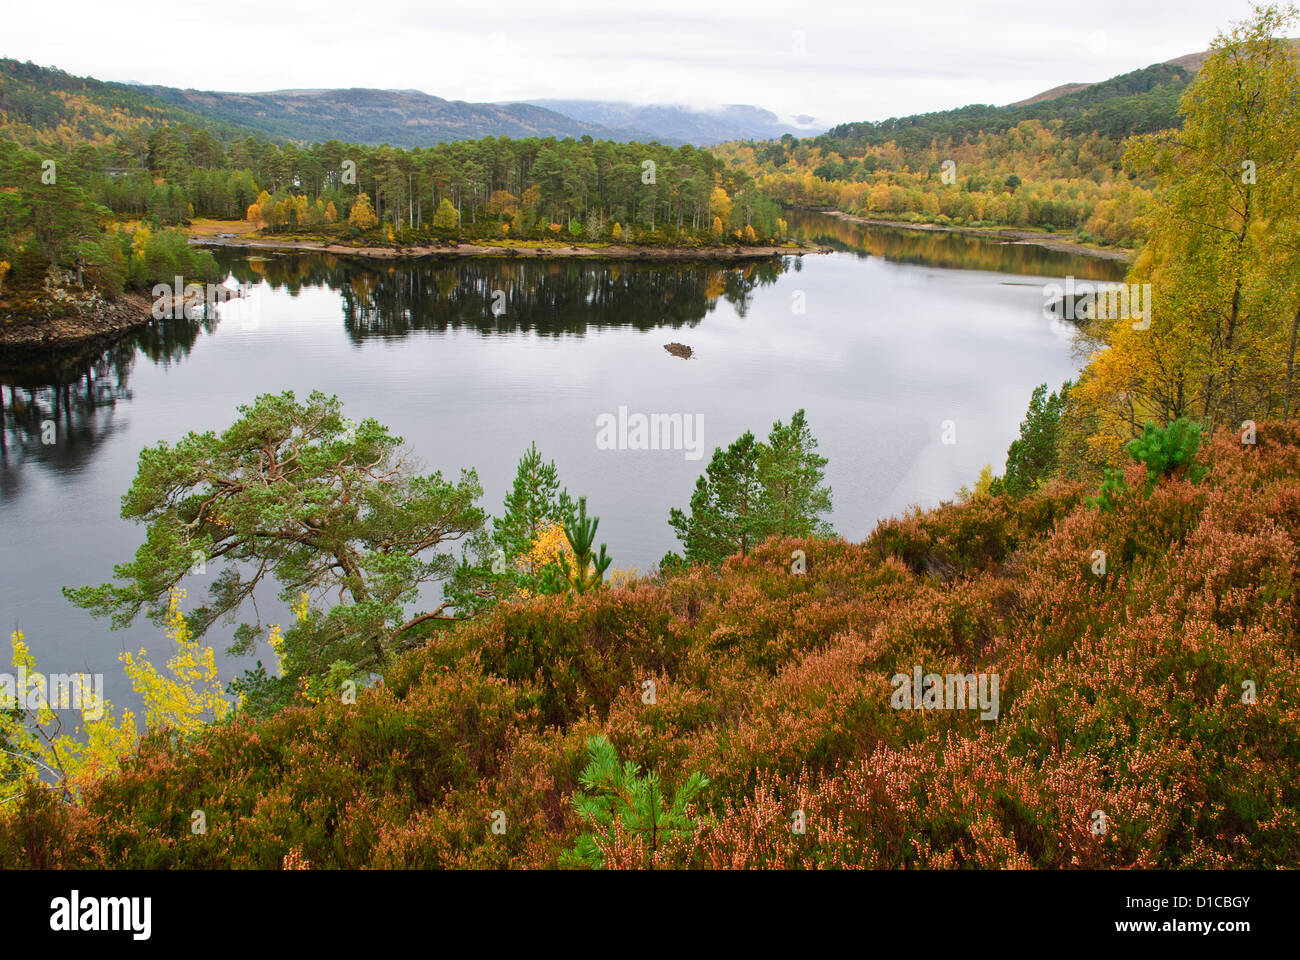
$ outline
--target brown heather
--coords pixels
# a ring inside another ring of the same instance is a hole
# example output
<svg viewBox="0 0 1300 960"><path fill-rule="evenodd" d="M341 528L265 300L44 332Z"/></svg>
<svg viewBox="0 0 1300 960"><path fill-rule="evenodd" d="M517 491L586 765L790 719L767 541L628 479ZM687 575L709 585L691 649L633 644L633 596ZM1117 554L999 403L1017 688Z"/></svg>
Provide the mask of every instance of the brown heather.
<svg viewBox="0 0 1300 960"><path fill-rule="evenodd" d="M1254 447L1222 432L1199 454L1211 473L1200 483L1165 480L1146 498L1131 492L1112 513L1089 508L1083 484L1054 483L1025 501L983 497L883 523L863 545L839 541L769 542L747 559L583 596L533 599L438 636L353 705L331 703L211 728L187 745L152 736L118 775L89 789L81 806L70 809L34 790L0 827L0 865L7 867L552 867L583 829L571 805L587 737L604 732L624 757L660 772L670 790L695 769L708 774L696 836L654 849L619 831L600 840L612 867L831 868L1280 867L1300 863L1300 605L1300 428L1263 424ZM1001 689L999 719L981 722L976 711L893 710L890 677L920 664L925 672L997 672ZM190 814L205 810L208 834L190 835ZM793 549L807 551L807 574L789 572ZM1107 574L1092 573L1094 550L1106 552ZM1257 685L1258 703L1241 703L1246 680ZM489 829L496 809L507 816L504 835ZM640 700L646 679L656 682L656 703ZM1094 810L1106 814L1107 831L1093 834ZM806 834L791 831L797 809L806 817ZM1128 488L1139 491L1144 479L1134 466Z"/></svg>

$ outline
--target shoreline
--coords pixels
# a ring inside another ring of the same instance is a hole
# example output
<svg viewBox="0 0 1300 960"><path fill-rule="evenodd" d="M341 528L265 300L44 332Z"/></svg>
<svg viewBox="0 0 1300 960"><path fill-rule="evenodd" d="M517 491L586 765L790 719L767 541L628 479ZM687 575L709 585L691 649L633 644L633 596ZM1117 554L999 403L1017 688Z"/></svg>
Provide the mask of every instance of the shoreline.
<svg viewBox="0 0 1300 960"><path fill-rule="evenodd" d="M188 238L191 245L252 251L323 254L386 261L406 261L450 259L576 259L637 261L693 261L738 262L833 252L830 248L816 244L805 246L707 247L643 247L614 244L598 247L570 244L563 245L429 244L406 247L358 247L340 243L199 235ZM83 307L50 320L10 319L0 326L0 361L19 362L62 350L103 346L153 323L151 299L129 291L105 307ZM1131 251L1099 248L1035 231L1007 228L980 228L894 221L863 217L837 210L800 207L847 222L875 227L961 234L993 241L1039 246L1053 251L1129 263L1135 254Z"/></svg>
<svg viewBox="0 0 1300 960"><path fill-rule="evenodd" d="M155 320L152 315L153 300L139 293L125 291L121 296L103 306L82 305L66 314L52 318L32 319L7 318L0 326L0 360L8 362L24 361L45 356L55 351L89 347L97 345L106 347L120 338L143 328Z"/></svg>
<svg viewBox="0 0 1300 960"><path fill-rule="evenodd" d="M1136 255L1135 251L1090 246L1080 241L1063 239L1058 236L1038 231L999 227L989 228L952 226L948 225L885 220L863 217L836 210L808 207L798 208L827 215L848 222L871 226L925 231L955 233L998 241L1027 245L1036 245L1053 251L1127 263L1131 262Z"/></svg>
<svg viewBox="0 0 1300 960"><path fill-rule="evenodd" d="M659 248L616 245L600 248L575 246L557 247L514 247L468 244L454 246L420 246L403 248L359 247L303 241L272 241L240 238L190 237L190 242L197 246L293 253L325 254L375 260L398 261L480 258L509 259L598 259L632 261L699 261L736 262L769 259L773 257L831 253L830 248L819 246L797 247L773 247ZM154 322L151 299L139 293L127 292L105 306L80 305L60 316L50 318L8 317L0 325L0 363L14 364L42 358L57 351L103 347Z"/></svg>
<svg viewBox="0 0 1300 960"><path fill-rule="evenodd" d="M233 239L200 236L189 239L196 246L283 252L303 252L386 260L449 259L471 258L540 259L683 260L735 261L829 253L829 248L818 246L702 247L643 247L612 244L601 247L574 245L551 246L537 245L504 246L491 244L423 245L404 247L359 247L338 243L324 243L312 241L254 239L241 238Z"/></svg>

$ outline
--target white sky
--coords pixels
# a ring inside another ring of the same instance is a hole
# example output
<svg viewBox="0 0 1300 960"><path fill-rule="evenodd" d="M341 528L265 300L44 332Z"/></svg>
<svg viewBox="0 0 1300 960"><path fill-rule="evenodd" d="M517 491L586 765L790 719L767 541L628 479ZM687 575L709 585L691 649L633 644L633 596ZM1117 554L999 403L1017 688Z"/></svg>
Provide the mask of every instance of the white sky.
<svg viewBox="0 0 1300 960"><path fill-rule="evenodd" d="M333 87L413 88L450 99L489 101L553 97L692 104L749 103L786 115L809 114L826 124L944 109L979 102L1010 103L1065 82L1094 81L1205 48L1217 32L1251 13L1248 0L926 0L631 0L485 0L451 3L446 0L320 0L312 3L253 0L206 2L64 0L56 5L0 0L0 55L104 79L230 91Z"/></svg>

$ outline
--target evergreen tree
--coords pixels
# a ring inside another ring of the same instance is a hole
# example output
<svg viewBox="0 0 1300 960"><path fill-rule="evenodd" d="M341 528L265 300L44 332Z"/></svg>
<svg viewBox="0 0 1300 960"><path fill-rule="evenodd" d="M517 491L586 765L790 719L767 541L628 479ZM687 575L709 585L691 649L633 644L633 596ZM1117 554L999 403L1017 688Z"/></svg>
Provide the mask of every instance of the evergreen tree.
<svg viewBox="0 0 1300 960"><path fill-rule="evenodd" d="M566 490L560 486L557 469L553 461L544 461L534 442L519 461L513 487L504 499L502 517L493 520L493 541L509 561L527 555L547 526L564 523L573 512L573 503Z"/></svg>
<svg viewBox="0 0 1300 960"><path fill-rule="evenodd" d="M560 563L566 583L574 592L585 593L597 588L603 583L604 574L613 560L606 553L606 545L602 543L598 555L593 553L592 549L599 518L588 518L586 512L586 497L580 497L578 503L578 513L570 515L564 526L565 534L573 560L566 555L560 555Z"/></svg>
<svg viewBox="0 0 1300 960"><path fill-rule="evenodd" d="M306 608L298 623L285 632L284 675L297 679L323 676L340 662L354 675L385 667L391 656L422 642L420 625L441 618L452 604L446 600L433 611L412 616L407 609L421 600L420 588L446 581L456 564L445 547L480 531L486 518L476 502L482 491L473 470L462 471L457 481L438 474L418 474L400 457L400 440L372 418L355 425L344 419L340 400L314 391L303 402L288 392L263 395L239 409L240 416L223 434L191 432L174 445L161 443L141 451L136 478L123 500L122 517L147 525L145 541L131 560L114 567L114 582L63 590L73 603L126 628L143 612L157 624L165 621L168 598L199 559L222 561L205 603L184 616L188 635L197 639L219 621L250 612L254 618L235 629L232 654L249 654L265 629L254 599L258 587L278 581L284 601L297 602L304 593L333 606Z"/></svg>
<svg viewBox="0 0 1300 960"><path fill-rule="evenodd" d="M769 536L831 536L831 527L819 517L831 510L831 490L823 484L826 459L815 452L817 443L806 423L803 409L793 415L788 426L776 421L766 443L758 441L749 430L726 449L716 449L704 476L699 477L687 513L675 508L670 513L670 522L683 544L686 562L718 564L737 551L743 556ZM664 561L676 562L671 554Z"/></svg>
<svg viewBox="0 0 1300 960"><path fill-rule="evenodd" d="M562 857L563 865L604 868L604 854L598 841L609 842L614 835L616 821L625 836L641 840L648 856L659 850L668 837L693 834L698 824L687 811L710 781L700 772L692 773L664 808L665 795L657 773L641 774L639 766L629 761L620 764L616 750L603 735L587 739L589 761L578 779L583 788L574 794L573 803L578 813L594 826L596 830L581 834L572 851Z"/></svg>
<svg viewBox="0 0 1300 960"><path fill-rule="evenodd" d="M703 476L699 477L689 505L689 515L675 508L670 512L670 523L683 545L686 560L692 563L703 562L717 564L735 552L747 553L761 538L762 526L761 509L762 489L758 469L760 445L751 432L747 431L725 450L717 447Z"/></svg>
<svg viewBox="0 0 1300 960"><path fill-rule="evenodd" d="M491 532L483 530L468 540L462 558L445 592L459 610L476 614L502 600L534 593L548 594L564 591L566 582L558 560L543 561L541 548L573 514L574 502L560 485L556 464L544 460L534 441L520 459L512 487L504 498L502 516L493 519Z"/></svg>
<svg viewBox="0 0 1300 960"><path fill-rule="evenodd" d="M1047 384L1039 385L1033 392L1026 416L1020 427L1020 436L1008 448L1005 475L993 492L1005 492L1014 496L1023 496L1055 474L1058 462L1058 435L1071 384L1067 380L1059 392L1047 396Z"/></svg>
<svg viewBox="0 0 1300 960"><path fill-rule="evenodd" d="M827 459L816 453L817 442L807 424L804 410L799 410L792 417L788 427L777 421L760 453L759 472L764 487L768 534L801 537L831 535L830 525L818 517L831 511L831 489L822 484Z"/></svg>

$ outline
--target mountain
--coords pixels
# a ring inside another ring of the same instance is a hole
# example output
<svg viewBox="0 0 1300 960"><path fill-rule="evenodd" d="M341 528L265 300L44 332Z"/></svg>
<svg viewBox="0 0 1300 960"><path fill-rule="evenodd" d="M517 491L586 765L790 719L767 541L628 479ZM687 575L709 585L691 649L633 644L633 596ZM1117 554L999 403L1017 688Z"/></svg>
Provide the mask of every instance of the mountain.
<svg viewBox="0 0 1300 960"><path fill-rule="evenodd" d="M1040 93L1032 97L1007 105L1013 107L1025 106L1058 98L1081 90L1087 87L1087 83L1066 83Z"/></svg>
<svg viewBox="0 0 1300 960"><path fill-rule="evenodd" d="M0 57L0 136L29 146L102 140L111 136L129 138L144 135L159 124L186 123L206 127L224 139L246 136L255 131L211 118L155 96L147 88L72 76L60 70Z"/></svg>
<svg viewBox="0 0 1300 960"><path fill-rule="evenodd" d="M424 147L451 140L476 139L489 136L579 138L583 136L624 141L635 139L627 132L610 129L597 123L584 122L543 107L525 103L493 104L448 100L417 91L355 88L322 90L286 90L258 93L229 93L153 86L142 88L161 101L213 119L253 129L270 136L317 143L332 139L367 144L388 144L398 147Z"/></svg>
<svg viewBox="0 0 1300 960"><path fill-rule="evenodd" d="M92 139L150 129L161 123L186 123L207 127L224 139L256 135L266 139L320 142L335 140L409 148L487 136L578 138L585 136L622 142L657 140L666 145L707 145L738 138L776 138L787 132L802 136L819 131L806 116L787 123L770 111L748 105L732 105L713 110L697 110L683 106L643 106L603 101L568 100L479 103L443 99L417 90L341 89L292 89L252 93L235 93L105 81L71 76L61 70L0 58L0 135L33 145L66 138Z"/></svg>
<svg viewBox="0 0 1300 960"><path fill-rule="evenodd" d="M933 141L951 138L959 142L982 133L1001 133L1026 120L1064 120L1064 133L1075 135L1098 133L1118 140L1136 134L1173 128L1179 126L1178 102L1196 71L1176 63L1159 63L1093 84L1079 85L1068 84L1005 107L979 104L954 109L885 120L848 123L830 129L824 139L851 147L882 144L892 140L905 149L925 149Z"/></svg>
<svg viewBox="0 0 1300 960"><path fill-rule="evenodd" d="M1019 107L1056 99L1085 89L1094 84L1082 83L1066 83L1007 106L1012 107ZM1187 54L1163 62L1163 65L1181 68L1193 74L1199 71L1201 67L1210 54L1210 49ZM1300 37L1289 41L1299 57L1300 55Z"/></svg>
<svg viewBox="0 0 1300 960"><path fill-rule="evenodd" d="M812 117L798 116L789 124L769 110L749 105L729 105L713 109L699 109L681 105L640 105L618 101L544 99L525 102L555 111L578 120L636 133L638 139L656 139L663 143L688 143L705 146L738 139L777 139L787 133L797 136L811 136L821 132Z"/></svg>

